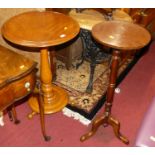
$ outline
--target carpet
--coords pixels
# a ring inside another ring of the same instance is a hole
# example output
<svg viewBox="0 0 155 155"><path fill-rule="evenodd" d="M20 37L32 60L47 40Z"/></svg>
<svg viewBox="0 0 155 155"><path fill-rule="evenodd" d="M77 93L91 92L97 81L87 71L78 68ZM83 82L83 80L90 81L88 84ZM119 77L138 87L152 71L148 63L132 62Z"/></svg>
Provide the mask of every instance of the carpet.
<svg viewBox="0 0 155 155"><path fill-rule="evenodd" d="M105 101L107 87L108 85L110 69L110 56L109 58L105 60L102 64L97 64L94 75L93 86L93 90L91 94L85 92L86 88L88 84L90 69L90 63L86 61L77 69L75 68L76 63L71 66L73 67L69 70L66 69L65 64L57 60L56 71L57 77L55 82L54 83L59 86L63 88L68 92L69 96L69 102L67 106L63 109L63 113L68 116L78 120L83 123L83 124L88 125L94 117L95 115L98 111L103 105ZM120 64L117 83L118 82L119 83L127 71L133 59L128 59L125 63L121 64L120 62Z"/></svg>

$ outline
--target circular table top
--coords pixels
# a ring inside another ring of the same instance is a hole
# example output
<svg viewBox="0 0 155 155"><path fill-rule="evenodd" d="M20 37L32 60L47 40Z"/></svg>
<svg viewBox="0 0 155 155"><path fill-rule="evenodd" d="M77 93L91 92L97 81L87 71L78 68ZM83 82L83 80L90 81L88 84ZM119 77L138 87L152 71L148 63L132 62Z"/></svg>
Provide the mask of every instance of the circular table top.
<svg viewBox="0 0 155 155"><path fill-rule="evenodd" d="M121 50L130 50L139 49L143 47L148 44L151 39L150 33L144 28L136 24L128 22L122 21L105 21L107 22L103 22L96 25L92 28L92 34L95 39L102 44L107 46L110 47Z"/></svg>
<svg viewBox="0 0 155 155"><path fill-rule="evenodd" d="M76 36L79 32L80 28L78 23L70 17L61 13L54 12L50 11L34 11L30 12L26 12L13 17L6 21L2 27L2 34L6 40L7 40L15 44L30 47L45 47L58 45L66 42L70 40Z"/></svg>

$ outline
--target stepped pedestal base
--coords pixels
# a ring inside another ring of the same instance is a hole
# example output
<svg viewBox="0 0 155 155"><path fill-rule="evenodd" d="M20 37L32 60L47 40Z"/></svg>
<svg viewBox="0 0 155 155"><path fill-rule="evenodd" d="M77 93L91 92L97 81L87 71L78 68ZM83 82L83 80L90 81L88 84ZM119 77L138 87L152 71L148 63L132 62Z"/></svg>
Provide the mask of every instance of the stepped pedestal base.
<svg viewBox="0 0 155 155"><path fill-rule="evenodd" d="M54 95L51 101L51 103L45 103L44 106L44 114L49 114L57 112L63 109L63 107L65 107L67 105L69 97L65 90L61 88L54 85L52 85L53 93ZM38 100L36 96L35 97L35 94L29 99L28 103L31 108L34 111L27 117L32 118L32 116L36 113L40 113Z"/></svg>

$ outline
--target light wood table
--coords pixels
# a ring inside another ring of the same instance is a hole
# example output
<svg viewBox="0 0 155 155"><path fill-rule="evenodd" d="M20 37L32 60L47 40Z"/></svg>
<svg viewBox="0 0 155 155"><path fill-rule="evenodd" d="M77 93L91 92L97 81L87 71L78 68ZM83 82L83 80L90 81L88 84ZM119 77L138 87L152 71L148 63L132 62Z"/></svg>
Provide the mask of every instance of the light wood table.
<svg viewBox="0 0 155 155"><path fill-rule="evenodd" d="M112 57L111 70L109 78L109 82L108 86L106 99L105 108L103 115L95 119L92 124L92 128L90 132L82 136L80 140L83 141L94 135L100 125L104 125L105 126L110 125L113 127L116 137L126 144L128 144L129 140L120 133L120 125L119 121L114 118L111 114L111 110L114 97L114 92L116 84L117 75L119 66L120 54L121 52L125 52L126 54L134 50L140 49L147 45L150 41L151 37L148 31L144 28L136 24L120 21L106 21L108 22L103 22L96 25L92 28L92 34L96 41L97 41L103 45L106 46L113 48Z"/></svg>
<svg viewBox="0 0 155 155"><path fill-rule="evenodd" d="M30 106L35 113L40 113L42 130L45 140L49 140L51 138L48 136L46 136L44 124L44 113L49 114L60 111L68 102L68 95L65 90L55 85L51 84L52 80L52 74L49 61L48 52L54 53L54 46L62 44L74 38L79 32L80 28L77 22L70 17L63 14L50 11L33 11L29 12L23 13L13 17L4 23L2 30L2 34L5 39L14 44L31 48L38 48L40 53L40 78L41 82L40 95L39 103L42 101L44 103L42 104L38 104L38 95L33 95L29 101Z"/></svg>

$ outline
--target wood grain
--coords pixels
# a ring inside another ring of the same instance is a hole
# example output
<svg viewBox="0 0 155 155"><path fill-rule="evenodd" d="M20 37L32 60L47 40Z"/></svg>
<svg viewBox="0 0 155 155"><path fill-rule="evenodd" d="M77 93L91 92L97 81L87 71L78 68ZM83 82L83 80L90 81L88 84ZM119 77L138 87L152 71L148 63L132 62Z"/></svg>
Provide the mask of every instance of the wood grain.
<svg viewBox="0 0 155 155"><path fill-rule="evenodd" d="M130 50L139 49L143 47L148 44L151 38L150 33L144 28L143 27L133 23L122 21L107 21L98 24L94 26L92 30L92 34L95 39L102 44L116 49L125 50Z"/></svg>
<svg viewBox="0 0 155 155"><path fill-rule="evenodd" d="M31 47L45 47L57 45L64 43L75 37L79 32L79 26L77 22L72 19L72 18L61 13L49 11L30 11L32 12L28 12L17 15L13 17L6 22L5 23L2 28L2 33L5 38L11 42L20 45Z"/></svg>
<svg viewBox="0 0 155 155"><path fill-rule="evenodd" d="M36 67L36 63L33 61L27 58L26 57L15 52L2 46L0 46L0 88L5 85L11 83L11 82L21 78L22 77L29 73Z"/></svg>
<svg viewBox="0 0 155 155"><path fill-rule="evenodd" d="M27 58L26 57L15 52L2 46L0 46L0 91L0 110L4 111L3 110L11 105L16 101L24 97L34 90L35 83L35 79L36 79L35 75L35 71L36 63L33 61ZM27 83L27 87L26 85Z"/></svg>

